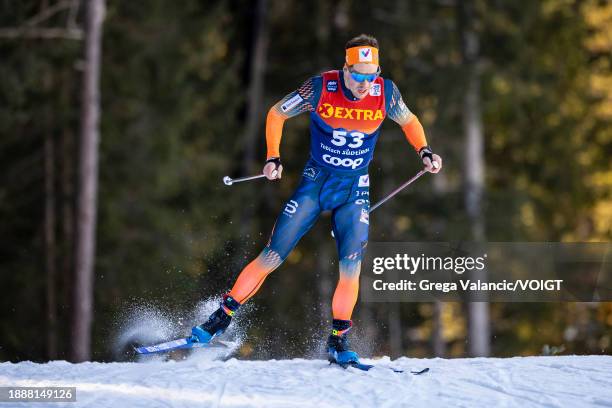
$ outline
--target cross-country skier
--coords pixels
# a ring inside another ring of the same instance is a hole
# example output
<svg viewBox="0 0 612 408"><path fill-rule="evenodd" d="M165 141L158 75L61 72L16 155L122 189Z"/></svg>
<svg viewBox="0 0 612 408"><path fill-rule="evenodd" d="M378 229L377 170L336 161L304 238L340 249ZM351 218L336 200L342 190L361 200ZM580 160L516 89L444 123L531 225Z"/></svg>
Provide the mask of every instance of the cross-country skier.
<svg viewBox="0 0 612 408"><path fill-rule="evenodd" d="M347 364L358 361L358 355L350 350L347 335L352 326L351 316L358 297L359 278L362 255L368 239L369 215L369 186L368 169L383 120L388 117L400 125L408 141L418 153L427 171L437 173L442 167L442 159L428 147L423 128L418 119L406 106L397 87L391 80L382 78L380 74L378 42L374 37L362 34L348 41L345 48L346 58L342 70L329 71L309 79L298 89L282 99L269 110L266 125L267 159L262 173L270 180L281 179L282 169L279 148L284 120L310 111L311 152L299 185L292 196L286 203L273 228L271 237L261 253L243 269L230 292L225 295L220 307L206 322L192 329L192 341L207 342L224 331L241 305L254 295L271 272L278 268L301 238L313 225L322 211L332 211L332 226L339 255L339 280L332 299L333 324L326 346L330 361Z"/></svg>

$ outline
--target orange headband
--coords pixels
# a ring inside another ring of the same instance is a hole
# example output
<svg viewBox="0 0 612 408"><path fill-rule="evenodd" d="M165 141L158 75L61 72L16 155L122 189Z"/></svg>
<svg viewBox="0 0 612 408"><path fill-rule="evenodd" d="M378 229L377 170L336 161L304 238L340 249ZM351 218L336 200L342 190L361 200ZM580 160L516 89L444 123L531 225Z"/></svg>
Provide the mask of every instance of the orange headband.
<svg viewBox="0 0 612 408"><path fill-rule="evenodd" d="M351 66L360 63L367 63L372 64L379 65L378 49L373 47L364 45L365 46L358 46L346 49L346 65Z"/></svg>

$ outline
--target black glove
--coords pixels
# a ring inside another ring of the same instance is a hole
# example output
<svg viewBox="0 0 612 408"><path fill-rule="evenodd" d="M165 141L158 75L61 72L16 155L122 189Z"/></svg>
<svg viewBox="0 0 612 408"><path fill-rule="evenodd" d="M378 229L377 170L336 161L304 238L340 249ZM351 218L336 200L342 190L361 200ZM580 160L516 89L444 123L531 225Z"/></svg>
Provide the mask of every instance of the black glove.
<svg viewBox="0 0 612 408"><path fill-rule="evenodd" d="M429 146L425 146L420 149L418 153L421 159L428 158L433 162L433 152Z"/></svg>
<svg viewBox="0 0 612 408"><path fill-rule="evenodd" d="M436 154L434 154L429 146L425 146L419 150L419 154L425 166L425 170L432 173L438 173L441 169L442 165L442 161L441 157Z"/></svg>
<svg viewBox="0 0 612 408"><path fill-rule="evenodd" d="M278 167L282 165L281 161L279 157L273 157L275 158L271 158L267 160L266 159L266 164L271 163L273 163L277 166L274 168L278 169Z"/></svg>

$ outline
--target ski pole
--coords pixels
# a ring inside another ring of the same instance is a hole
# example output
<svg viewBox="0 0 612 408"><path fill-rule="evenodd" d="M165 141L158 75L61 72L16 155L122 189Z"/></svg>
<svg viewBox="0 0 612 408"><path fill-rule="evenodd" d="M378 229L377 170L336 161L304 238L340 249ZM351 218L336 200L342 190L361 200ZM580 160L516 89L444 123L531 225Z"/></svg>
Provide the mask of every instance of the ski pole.
<svg viewBox="0 0 612 408"><path fill-rule="evenodd" d="M376 203L370 208L369 213L370 213L390 199L402 190L411 184L420 177L428 171L425 170L420 170L417 174L397 188L390 193L385 197Z"/></svg>
<svg viewBox="0 0 612 408"><path fill-rule="evenodd" d="M264 173L259 175L251 176L239 178L232 179L231 177L227 176L226 175L223 179L224 184L229 186L235 183L243 182L261 178L265 177Z"/></svg>
<svg viewBox="0 0 612 408"><path fill-rule="evenodd" d="M402 190L411 184L420 177L427 172L424 168L417 173L417 174L397 188L390 193L382 199L376 203L370 208L368 213L370 213L390 199L397 194ZM335 238L333 230L331 232L331 236ZM437 167L437 163L435 163L434 166Z"/></svg>
<svg viewBox="0 0 612 408"><path fill-rule="evenodd" d="M248 181L261 178L266 177L265 174L260 174L258 175L250 176L239 178L233 179L229 176L225 176L223 179L224 184L229 186L230 185L241 182ZM271 176L275 178L278 173L278 169L277 171L276 169L272 171Z"/></svg>

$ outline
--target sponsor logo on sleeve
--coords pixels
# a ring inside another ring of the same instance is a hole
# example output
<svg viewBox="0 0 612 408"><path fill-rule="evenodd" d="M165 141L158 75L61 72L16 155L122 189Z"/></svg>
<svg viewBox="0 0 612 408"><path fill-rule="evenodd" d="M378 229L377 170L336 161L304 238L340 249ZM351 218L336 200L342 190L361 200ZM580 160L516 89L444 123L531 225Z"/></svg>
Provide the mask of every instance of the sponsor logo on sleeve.
<svg viewBox="0 0 612 408"><path fill-rule="evenodd" d="M381 85L379 84L373 84L371 88L370 89L370 95L373 96L380 96L381 94Z"/></svg>
<svg viewBox="0 0 612 408"><path fill-rule="evenodd" d="M286 112L291 109L298 105L299 103L303 101L303 98L298 94L297 94L291 98L281 105L281 108L282 112Z"/></svg>
<svg viewBox="0 0 612 408"><path fill-rule="evenodd" d="M326 82L326 88L328 92L337 92L338 88L338 81L336 80L330 80Z"/></svg>
<svg viewBox="0 0 612 408"><path fill-rule="evenodd" d="M359 61L362 62L372 62L372 53L370 49L368 48L360 48L359 51Z"/></svg>
<svg viewBox="0 0 612 408"><path fill-rule="evenodd" d="M369 211L363 208L361 210L360 219L359 221L361 222L369 225Z"/></svg>

